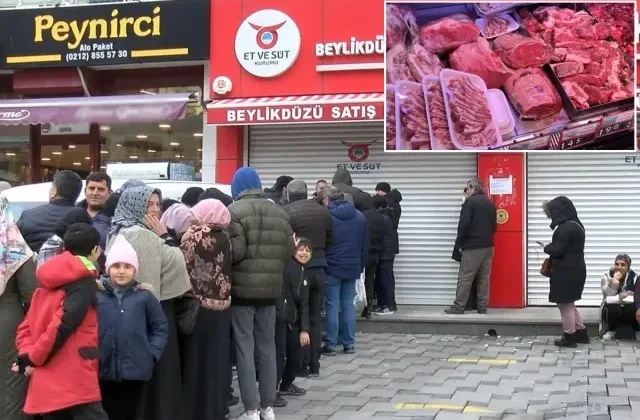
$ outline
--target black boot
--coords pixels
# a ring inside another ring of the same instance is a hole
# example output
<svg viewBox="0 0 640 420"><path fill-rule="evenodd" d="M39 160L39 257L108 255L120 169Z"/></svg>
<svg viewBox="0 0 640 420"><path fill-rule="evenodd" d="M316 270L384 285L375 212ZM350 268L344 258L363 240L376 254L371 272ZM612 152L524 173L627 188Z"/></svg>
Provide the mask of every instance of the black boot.
<svg viewBox="0 0 640 420"><path fill-rule="evenodd" d="M577 347L576 334L574 333L572 334L564 333L561 339L557 340L554 341L554 345L560 347L575 348Z"/></svg>
<svg viewBox="0 0 640 420"><path fill-rule="evenodd" d="M361 317L369 320L370 319L372 318L371 311L371 307L369 303L363 310L361 314Z"/></svg>
<svg viewBox="0 0 640 420"><path fill-rule="evenodd" d="M576 338L576 342L579 344L589 344L590 342L586 327L585 328L578 330L576 330L575 334L574 334Z"/></svg>

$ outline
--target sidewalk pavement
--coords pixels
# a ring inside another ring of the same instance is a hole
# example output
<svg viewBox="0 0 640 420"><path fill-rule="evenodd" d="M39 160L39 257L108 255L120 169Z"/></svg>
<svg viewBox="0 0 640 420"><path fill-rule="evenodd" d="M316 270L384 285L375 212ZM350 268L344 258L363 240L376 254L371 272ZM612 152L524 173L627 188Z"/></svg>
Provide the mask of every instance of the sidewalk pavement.
<svg viewBox="0 0 640 420"><path fill-rule="evenodd" d="M587 420L640 420L640 344L633 342L604 342L595 338L590 345L581 345L576 349L559 349L552 344L555 337L479 337L432 335L359 334L356 338L356 354L322 358L321 377L295 380L297 385L307 389L307 395L300 397L285 397L289 403L286 408L276 409L277 420L380 420L401 418L407 420L533 420L556 419ZM243 411L240 404L232 409L232 420Z"/></svg>

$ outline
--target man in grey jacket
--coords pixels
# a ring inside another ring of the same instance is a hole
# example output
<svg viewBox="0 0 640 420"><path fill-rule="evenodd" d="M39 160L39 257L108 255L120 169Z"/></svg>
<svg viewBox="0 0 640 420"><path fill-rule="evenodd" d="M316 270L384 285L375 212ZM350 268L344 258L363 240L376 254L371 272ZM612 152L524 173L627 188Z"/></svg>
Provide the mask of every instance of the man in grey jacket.
<svg viewBox="0 0 640 420"><path fill-rule="evenodd" d="M277 378L275 341L276 301L280 294L285 264L293 256L295 249L293 234L286 211L265 197L258 174L251 167L244 167L235 172L231 186L234 202L228 208L232 218L229 227L233 258L232 281L232 327L237 360L238 380L245 412L239 419L246 420L275 420L273 405L276 398ZM259 381L259 404L256 386L256 377Z"/></svg>

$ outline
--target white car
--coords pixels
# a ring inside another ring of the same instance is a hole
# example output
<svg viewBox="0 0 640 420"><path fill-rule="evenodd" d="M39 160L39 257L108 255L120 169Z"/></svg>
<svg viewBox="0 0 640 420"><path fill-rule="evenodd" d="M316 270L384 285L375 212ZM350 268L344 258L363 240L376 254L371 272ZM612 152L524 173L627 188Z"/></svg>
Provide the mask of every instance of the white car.
<svg viewBox="0 0 640 420"><path fill-rule="evenodd" d="M6 190L0 193L8 199L14 217L17 221L24 210L42 205L47 203L51 186L51 182L14 187ZM222 184L212 184L199 182L158 180L148 181L140 180L150 187L159 189L161 190L163 199L167 198L174 199L179 201L188 187L200 187L205 190L209 188L216 188L228 195L231 195L231 189L230 185ZM120 179L114 179L112 182L112 190L116 191L128 180ZM84 200L84 180L83 187L77 202Z"/></svg>

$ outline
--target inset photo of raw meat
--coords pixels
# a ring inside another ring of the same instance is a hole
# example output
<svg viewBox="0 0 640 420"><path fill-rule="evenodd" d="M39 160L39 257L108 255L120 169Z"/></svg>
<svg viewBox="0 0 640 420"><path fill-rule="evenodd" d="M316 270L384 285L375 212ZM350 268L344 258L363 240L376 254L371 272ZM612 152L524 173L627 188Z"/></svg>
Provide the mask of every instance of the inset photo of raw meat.
<svg viewBox="0 0 640 420"><path fill-rule="evenodd" d="M387 1L386 6L386 151L473 151L536 150L634 150L634 139L636 75L634 27L635 3L439 3L408 1L403 2Z"/></svg>

